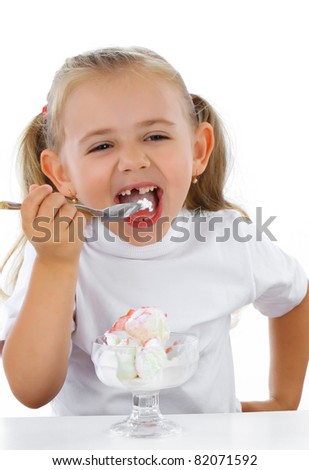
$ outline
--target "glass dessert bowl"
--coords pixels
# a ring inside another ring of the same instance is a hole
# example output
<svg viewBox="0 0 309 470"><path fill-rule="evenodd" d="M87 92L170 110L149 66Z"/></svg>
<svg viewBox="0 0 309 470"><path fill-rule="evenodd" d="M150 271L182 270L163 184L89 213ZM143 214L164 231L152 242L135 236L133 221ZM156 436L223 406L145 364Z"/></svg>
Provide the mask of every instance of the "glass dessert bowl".
<svg viewBox="0 0 309 470"><path fill-rule="evenodd" d="M198 346L198 341L195 336L178 333L171 333L163 345L154 338L143 347L137 344L122 344L122 342L113 345L107 344L104 336L98 337L93 344L92 359L98 377L102 383L108 386L120 388L132 393L133 399L132 410L130 416L122 422L116 424L111 427L112 433L122 436L133 437L162 437L181 432L181 427L162 416L159 406L159 394L160 390L179 386L186 382L196 371L199 357Z"/></svg>

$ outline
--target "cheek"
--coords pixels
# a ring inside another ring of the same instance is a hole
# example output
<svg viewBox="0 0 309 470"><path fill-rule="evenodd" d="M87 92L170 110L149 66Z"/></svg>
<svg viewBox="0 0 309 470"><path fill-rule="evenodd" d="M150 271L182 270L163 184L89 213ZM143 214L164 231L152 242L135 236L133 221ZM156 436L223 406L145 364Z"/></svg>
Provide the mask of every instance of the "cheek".
<svg viewBox="0 0 309 470"><path fill-rule="evenodd" d="M173 188L171 195L175 203L182 206L186 198L191 185L192 177L192 166L193 160L192 149L189 144L179 149L172 166L169 170L170 178L170 189Z"/></svg>
<svg viewBox="0 0 309 470"><path fill-rule="evenodd" d="M181 185L187 184L191 180L192 174L192 164L193 160L192 156L192 152L190 148L185 149L181 148L183 149L178 149L178 152L176 152L174 158L170 162L168 170L171 178L177 183Z"/></svg>
<svg viewBox="0 0 309 470"><path fill-rule="evenodd" d="M75 179L80 183L89 184L93 184L97 181L105 177L106 178L108 173L108 169L104 163L98 159L97 161L93 159L85 159L78 162L73 162L71 169L72 174Z"/></svg>
<svg viewBox="0 0 309 470"><path fill-rule="evenodd" d="M105 193L108 193L110 185L110 179L108 170L102 165L97 165L92 162L86 162L85 164L77 165L72 169L72 181L75 187L75 189L81 200L86 204L92 205L92 204L96 203L96 198L102 199Z"/></svg>

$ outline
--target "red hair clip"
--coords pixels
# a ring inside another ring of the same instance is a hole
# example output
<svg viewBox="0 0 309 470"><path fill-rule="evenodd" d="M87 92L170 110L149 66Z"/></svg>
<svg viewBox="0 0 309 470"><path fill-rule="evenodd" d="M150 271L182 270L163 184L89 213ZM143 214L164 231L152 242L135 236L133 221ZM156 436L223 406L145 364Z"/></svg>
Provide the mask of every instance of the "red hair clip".
<svg viewBox="0 0 309 470"><path fill-rule="evenodd" d="M47 113L47 110L48 108L46 104L42 109L42 113L44 117Z"/></svg>

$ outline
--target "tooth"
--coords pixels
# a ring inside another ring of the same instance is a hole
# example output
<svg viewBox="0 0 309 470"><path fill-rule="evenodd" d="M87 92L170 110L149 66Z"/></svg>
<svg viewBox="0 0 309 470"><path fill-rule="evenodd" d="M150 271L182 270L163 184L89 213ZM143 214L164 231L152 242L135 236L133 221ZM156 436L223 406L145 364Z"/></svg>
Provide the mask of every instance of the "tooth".
<svg viewBox="0 0 309 470"><path fill-rule="evenodd" d="M139 194L145 194L150 191L154 191L154 189L158 188L155 186L149 186L147 187L140 187L139 190Z"/></svg>
<svg viewBox="0 0 309 470"><path fill-rule="evenodd" d="M131 195L131 190L126 190L120 193L122 196Z"/></svg>

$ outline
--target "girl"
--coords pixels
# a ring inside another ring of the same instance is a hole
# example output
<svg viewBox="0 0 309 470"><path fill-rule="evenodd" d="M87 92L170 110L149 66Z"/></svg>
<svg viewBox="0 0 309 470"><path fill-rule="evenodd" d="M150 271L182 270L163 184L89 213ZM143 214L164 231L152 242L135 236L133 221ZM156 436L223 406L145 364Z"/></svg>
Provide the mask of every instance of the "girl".
<svg viewBox="0 0 309 470"><path fill-rule="evenodd" d="M162 393L162 411L170 413L221 412L241 411L241 406L235 395L233 367L229 333L231 312L250 303L270 318L271 359L269 400L242 403L242 411L295 409L299 403L308 360L309 313L306 276L296 261L259 234L249 219L240 216L240 210L224 199L223 190L227 162L223 134L219 121L209 104L198 96L189 94L178 72L161 57L143 48L120 49L112 48L92 52L68 59L56 75L48 96L48 104L26 130L21 147L21 162L24 178L25 197L21 209L23 232L28 240L14 293L6 303L6 321L2 332L4 368L13 393L26 406L37 408L51 401L54 413L60 415L125 414L129 408L129 394L103 386L96 377L90 354L93 340L109 328L119 316L142 305L156 305L168 313L171 330L195 334L199 337L200 359L198 373L182 387ZM70 197L92 207L101 208L120 202L135 200L142 195L152 202L154 210L139 213L123 223L97 224L86 219L66 198Z"/></svg>

